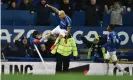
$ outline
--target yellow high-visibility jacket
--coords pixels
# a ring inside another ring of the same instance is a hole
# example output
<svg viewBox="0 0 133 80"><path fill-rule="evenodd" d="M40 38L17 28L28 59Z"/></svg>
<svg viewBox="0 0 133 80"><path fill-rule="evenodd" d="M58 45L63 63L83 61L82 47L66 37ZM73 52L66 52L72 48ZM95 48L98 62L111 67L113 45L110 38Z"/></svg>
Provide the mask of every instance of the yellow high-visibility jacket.
<svg viewBox="0 0 133 80"><path fill-rule="evenodd" d="M62 38L56 46L51 52L53 54L57 53L56 52L64 56L68 56L73 53L73 56L76 56L74 57L78 56L78 53L75 41L72 37L71 37L67 39L67 43L65 43L65 38Z"/></svg>

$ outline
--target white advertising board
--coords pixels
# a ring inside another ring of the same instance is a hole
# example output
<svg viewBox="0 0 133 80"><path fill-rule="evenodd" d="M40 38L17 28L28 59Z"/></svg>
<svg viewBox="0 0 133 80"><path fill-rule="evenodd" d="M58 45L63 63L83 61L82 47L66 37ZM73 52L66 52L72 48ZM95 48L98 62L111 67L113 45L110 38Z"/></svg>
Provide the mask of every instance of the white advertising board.
<svg viewBox="0 0 133 80"><path fill-rule="evenodd" d="M45 64L47 68L46 70L45 68L41 62L1 62L1 72L4 74L26 74L41 75L50 75L50 74L54 75L55 73L55 69L56 63L54 62L45 62ZM85 75L106 75L107 73L107 64L101 63L93 63L85 62L81 62L77 61L79 62L70 62L70 64L69 69L71 70L72 69L76 69L76 68L80 69L82 68L77 68L83 66L88 66L88 69L85 68L85 69L81 69L83 70L82 72L86 71ZM124 74L115 67L114 66L113 64L109 64L109 68L108 73L110 75L118 74L116 75L121 75ZM130 75L133 75L133 64L121 64L124 69L130 73ZM85 67L81 67L83 68Z"/></svg>

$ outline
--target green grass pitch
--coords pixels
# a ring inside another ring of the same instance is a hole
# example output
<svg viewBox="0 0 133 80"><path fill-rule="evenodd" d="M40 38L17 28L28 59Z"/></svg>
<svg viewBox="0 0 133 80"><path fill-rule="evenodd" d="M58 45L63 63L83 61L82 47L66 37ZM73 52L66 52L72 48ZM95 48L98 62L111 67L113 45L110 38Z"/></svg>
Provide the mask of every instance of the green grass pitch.
<svg viewBox="0 0 133 80"><path fill-rule="evenodd" d="M133 80L133 76L86 76L82 74L84 73L59 73L61 74L51 75L3 75L1 76L1 80Z"/></svg>

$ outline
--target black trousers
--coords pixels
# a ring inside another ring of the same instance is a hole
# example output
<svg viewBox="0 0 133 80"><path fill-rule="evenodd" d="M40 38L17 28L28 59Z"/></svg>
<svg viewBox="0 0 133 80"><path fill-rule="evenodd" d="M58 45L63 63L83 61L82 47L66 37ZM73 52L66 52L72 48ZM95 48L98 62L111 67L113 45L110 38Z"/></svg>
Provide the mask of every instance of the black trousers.
<svg viewBox="0 0 133 80"><path fill-rule="evenodd" d="M61 54L57 53L56 54L56 72L68 72L69 64L70 60L70 56L62 56Z"/></svg>

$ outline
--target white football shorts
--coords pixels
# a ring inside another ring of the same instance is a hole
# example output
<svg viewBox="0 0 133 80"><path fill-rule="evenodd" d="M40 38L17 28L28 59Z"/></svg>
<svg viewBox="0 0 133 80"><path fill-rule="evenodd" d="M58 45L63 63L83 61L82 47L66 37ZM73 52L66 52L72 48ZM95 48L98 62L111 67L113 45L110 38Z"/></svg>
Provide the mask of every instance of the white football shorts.
<svg viewBox="0 0 133 80"><path fill-rule="evenodd" d="M115 61L117 61L116 51L110 52L107 51L107 53L105 57L105 59Z"/></svg>
<svg viewBox="0 0 133 80"><path fill-rule="evenodd" d="M59 25L50 32L53 34L58 34L63 36L64 38L66 35L67 31L65 29L61 29Z"/></svg>

